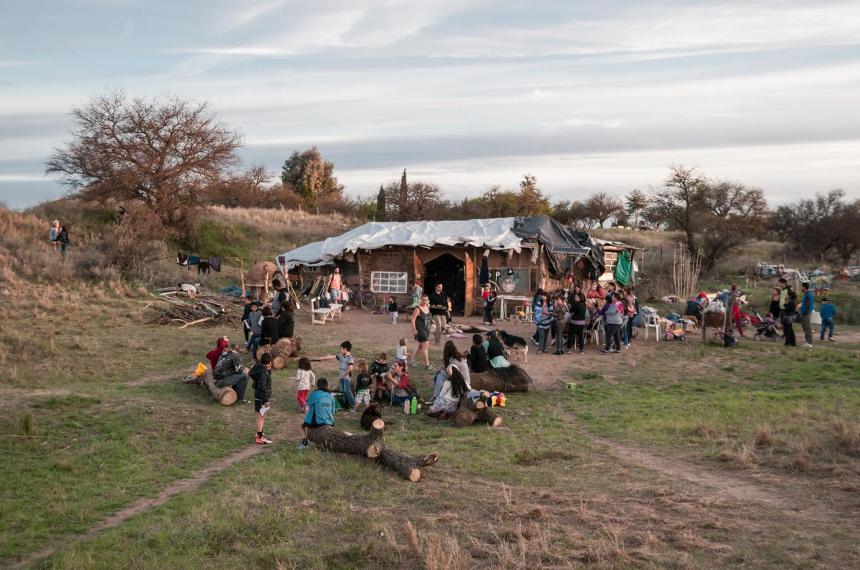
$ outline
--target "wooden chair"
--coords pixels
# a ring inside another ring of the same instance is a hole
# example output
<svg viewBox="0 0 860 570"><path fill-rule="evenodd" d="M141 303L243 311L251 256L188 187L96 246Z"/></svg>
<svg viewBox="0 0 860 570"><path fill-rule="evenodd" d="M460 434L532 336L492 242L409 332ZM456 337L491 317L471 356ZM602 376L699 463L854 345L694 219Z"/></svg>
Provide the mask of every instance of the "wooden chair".
<svg viewBox="0 0 860 570"><path fill-rule="evenodd" d="M310 304L312 324L325 324L327 319L333 318L332 314L333 312L330 307L318 307L318 298L311 298Z"/></svg>

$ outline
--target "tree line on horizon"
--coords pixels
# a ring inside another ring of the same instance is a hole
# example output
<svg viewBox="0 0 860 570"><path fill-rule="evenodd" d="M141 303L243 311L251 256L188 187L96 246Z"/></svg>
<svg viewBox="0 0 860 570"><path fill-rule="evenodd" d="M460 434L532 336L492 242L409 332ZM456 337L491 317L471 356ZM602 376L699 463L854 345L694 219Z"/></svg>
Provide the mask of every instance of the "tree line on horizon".
<svg viewBox="0 0 860 570"><path fill-rule="evenodd" d="M662 186L644 191L635 188L622 198L599 191L582 200L563 200L552 203L532 174L525 174L516 188L491 187L479 195L458 200L447 199L438 184L408 180L405 169L399 179L381 185L376 195L348 197L334 174L335 165L324 158L317 147L293 151L283 164L279 183L273 183L269 172L260 164L239 170L237 151L242 147L241 135L224 125L207 103L193 103L176 97L128 99L121 91L95 97L71 112L74 127L69 140L46 160L46 172L60 175L74 197L101 204L128 204L141 229L156 226L179 235L193 232L201 206L213 204L234 207L306 209L347 214L362 220L395 221L550 215L574 229L586 230L607 225L679 231L690 254L701 253L705 269L710 269L733 250L750 240L773 236L787 243L799 254L818 260L826 259L846 264L857 254L860 241L860 200L848 201L840 189L769 209L763 191L737 182L711 179L696 169L673 164Z"/></svg>

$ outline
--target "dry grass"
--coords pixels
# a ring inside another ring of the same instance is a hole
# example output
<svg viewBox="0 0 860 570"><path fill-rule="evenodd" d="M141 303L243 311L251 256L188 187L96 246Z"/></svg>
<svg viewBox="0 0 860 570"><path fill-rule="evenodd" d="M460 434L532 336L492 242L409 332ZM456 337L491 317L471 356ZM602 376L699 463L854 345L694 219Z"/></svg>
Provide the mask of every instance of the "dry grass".
<svg viewBox="0 0 860 570"><path fill-rule="evenodd" d="M355 221L349 217L338 214L325 214L321 215L313 214L299 210L252 208L228 208L220 206L210 206L207 210L208 215L216 221L228 224L240 224L253 227L264 233L279 233L289 230L301 229L301 233L307 236L308 240L321 239L343 232L356 225Z"/></svg>
<svg viewBox="0 0 860 570"><path fill-rule="evenodd" d="M839 418L833 418L831 424L833 439L838 449L849 455L856 456L860 456L860 423Z"/></svg>
<svg viewBox="0 0 860 570"><path fill-rule="evenodd" d="M761 425L757 431L754 440L755 447L759 448L766 447L772 447L774 444L774 438L771 429L768 425Z"/></svg>

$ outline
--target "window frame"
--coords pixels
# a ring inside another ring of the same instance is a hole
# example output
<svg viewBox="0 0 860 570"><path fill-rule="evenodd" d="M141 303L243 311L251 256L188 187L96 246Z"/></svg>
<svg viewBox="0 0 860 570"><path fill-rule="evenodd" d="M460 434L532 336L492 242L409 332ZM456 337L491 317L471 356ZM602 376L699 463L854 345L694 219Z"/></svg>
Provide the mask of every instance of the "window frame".
<svg viewBox="0 0 860 570"><path fill-rule="evenodd" d="M372 293L389 294L398 294L402 295L408 293L408 271L380 271L370 271L370 290ZM393 286L397 288L392 289Z"/></svg>

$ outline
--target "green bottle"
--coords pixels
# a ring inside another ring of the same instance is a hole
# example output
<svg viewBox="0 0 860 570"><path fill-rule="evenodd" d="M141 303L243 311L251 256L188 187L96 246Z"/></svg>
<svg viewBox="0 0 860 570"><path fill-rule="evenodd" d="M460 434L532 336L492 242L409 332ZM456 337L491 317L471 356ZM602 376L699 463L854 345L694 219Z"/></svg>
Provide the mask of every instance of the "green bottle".
<svg viewBox="0 0 860 570"><path fill-rule="evenodd" d="M417 397L413 396L411 400L411 414L416 416L417 412Z"/></svg>

